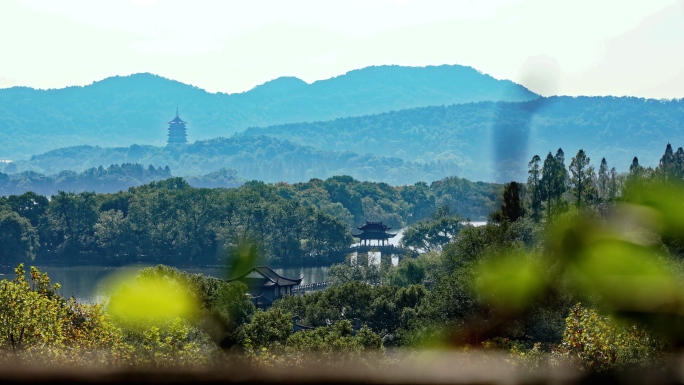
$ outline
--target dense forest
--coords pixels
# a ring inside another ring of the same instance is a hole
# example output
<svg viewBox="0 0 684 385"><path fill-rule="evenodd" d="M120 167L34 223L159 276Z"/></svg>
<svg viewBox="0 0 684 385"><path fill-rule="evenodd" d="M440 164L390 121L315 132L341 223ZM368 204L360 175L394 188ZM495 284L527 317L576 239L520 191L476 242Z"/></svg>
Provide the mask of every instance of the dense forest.
<svg viewBox="0 0 684 385"><path fill-rule="evenodd" d="M416 67L382 66L359 69L337 77L308 84L296 78L279 78L240 94L209 93L196 87L150 74L108 78L87 86L48 90L38 90L21 87L0 89L0 114L3 118L3 129L0 133L0 159L24 159L33 154L74 145L127 146L135 143L162 145L166 140L166 122L172 119L178 105L182 119L188 122L190 141L202 140L229 135L249 127L308 121L328 120L348 116L356 116L415 107L481 101L519 101L535 99L537 95L511 81L497 80L468 67L467 66ZM110 163L134 162L118 159Z"/></svg>
<svg viewBox="0 0 684 385"><path fill-rule="evenodd" d="M0 260L5 264L35 261L39 263L78 264L122 264L136 262L148 262L172 264L225 264L227 257L243 242L254 242L266 262L272 265L325 265L344 257L341 253L353 242L349 230L367 220L385 222L397 229L430 216L440 206L447 206L467 219L483 219L497 204L501 186L496 184L474 183L463 179L449 178L434 182L395 187L382 183L361 182L348 176L339 176L324 180L314 179L305 183L288 184L284 183L273 184L251 181L237 188L195 188L182 178L169 178L114 193L72 192L60 191L49 198L32 192L0 198L0 238L5 239L0 249ZM158 169L153 171L164 176L165 170Z"/></svg>
<svg viewBox="0 0 684 385"><path fill-rule="evenodd" d="M133 145L129 147L107 148L92 146L67 147L31 157L30 161L21 161L4 165L5 172L32 171L53 175L64 170L82 171L89 168L126 162L154 165L158 167L169 167L173 176L195 176L226 169L236 169L239 178L261 180L267 182L302 182L314 178L324 179L337 175L350 175L357 179L389 183L395 185L411 184L421 181L430 181L460 174L460 170L455 163L448 160L425 163L406 162L398 158L382 157L330 150L319 150L291 142L265 136L236 136L229 138L221 138L195 142L184 146L162 147Z"/></svg>

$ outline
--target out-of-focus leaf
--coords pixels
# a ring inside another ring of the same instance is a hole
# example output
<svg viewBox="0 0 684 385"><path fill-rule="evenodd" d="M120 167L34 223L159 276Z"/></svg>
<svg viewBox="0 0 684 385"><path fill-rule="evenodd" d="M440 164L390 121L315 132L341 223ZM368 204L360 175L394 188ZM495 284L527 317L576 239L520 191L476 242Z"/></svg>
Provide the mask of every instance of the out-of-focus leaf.
<svg viewBox="0 0 684 385"><path fill-rule="evenodd" d="M656 252L651 248L615 238L603 238L587 244L580 256L570 264L568 271L571 279L583 289L594 295L609 309L617 311L631 311L652 312L657 311L680 312L682 292L675 276L658 258Z"/></svg>
<svg viewBox="0 0 684 385"><path fill-rule="evenodd" d="M487 260L478 267L477 274L478 278L475 285L476 292L482 299L499 308L516 311L523 309L543 292L547 284L543 269L539 262L531 258L512 255L498 255Z"/></svg>
<svg viewBox="0 0 684 385"><path fill-rule="evenodd" d="M113 291L108 306L108 311L117 318L128 322L161 322L170 321L175 319L192 317L199 308L199 304L195 303L193 297L176 282L170 279L151 277L135 280L122 276L114 279Z"/></svg>
<svg viewBox="0 0 684 385"><path fill-rule="evenodd" d="M662 223L662 228L663 234L678 237L684 236L684 200L684 187L679 184L674 185L662 184L652 184L648 185L638 184L629 189L625 194L629 202L656 210Z"/></svg>
<svg viewBox="0 0 684 385"><path fill-rule="evenodd" d="M229 268L228 273L228 279L233 278L247 272L251 269L256 266L259 260L259 251L256 242L249 239L241 239L238 243L228 254L228 264Z"/></svg>

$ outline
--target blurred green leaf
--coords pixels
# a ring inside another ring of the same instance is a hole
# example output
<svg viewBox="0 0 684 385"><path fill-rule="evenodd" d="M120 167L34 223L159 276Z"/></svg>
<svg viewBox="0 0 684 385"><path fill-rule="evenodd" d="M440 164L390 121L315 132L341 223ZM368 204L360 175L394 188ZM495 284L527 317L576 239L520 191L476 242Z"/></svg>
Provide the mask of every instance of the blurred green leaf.
<svg viewBox="0 0 684 385"><path fill-rule="evenodd" d="M541 295L547 284L544 271L539 261L533 259L528 256L522 256L511 254L501 254L488 259L478 267L475 289L480 297L496 307L508 310L521 310Z"/></svg>
<svg viewBox="0 0 684 385"><path fill-rule="evenodd" d="M108 304L108 310L113 316L128 322L160 322L171 321L177 318L188 318L193 316L199 308L193 297L174 280L155 277L148 277L136 280L129 277L119 276L114 279L113 291Z"/></svg>
<svg viewBox="0 0 684 385"><path fill-rule="evenodd" d="M658 257L657 253L653 248L614 238L603 238L587 244L580 256L569 267L568 272L572 281L579 285L590 294L597 296L600 302L611 310L626 311L638 311L649 312L666 310L679 312L682 292L675 276Z"/></svg>

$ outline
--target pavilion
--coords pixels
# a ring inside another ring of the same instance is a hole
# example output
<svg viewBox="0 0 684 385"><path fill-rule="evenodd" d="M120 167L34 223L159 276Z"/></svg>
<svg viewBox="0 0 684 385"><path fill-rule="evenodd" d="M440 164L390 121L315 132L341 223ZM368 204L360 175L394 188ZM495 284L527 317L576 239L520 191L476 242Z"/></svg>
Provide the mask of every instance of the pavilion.
<svg viewBox="0 0 684 385"><path fill-rule="evenodd" d="M362 232L358 234L352 234L352 236L360 239L361 245L370 246L372 239L376 241L378 246L382 246L389 245L389 239L394 237L398 234L393 234L386 232L392 228L385 225L381 222L371 222L367 221L360 227L356 227Z"/></svg>
<svg viewBox="0 0 684 385"><path fill-rule="evenodd" d="M291 295L293 287L300 285L303 278L294 279L282 277L270 268L265 266L259 266L251 269L245 273L227 281L230 282L239 281L244 283L248 286L248 291L252 300L257 307L263 309L270 307L274 301L281 298L286 295Z"/></svg>

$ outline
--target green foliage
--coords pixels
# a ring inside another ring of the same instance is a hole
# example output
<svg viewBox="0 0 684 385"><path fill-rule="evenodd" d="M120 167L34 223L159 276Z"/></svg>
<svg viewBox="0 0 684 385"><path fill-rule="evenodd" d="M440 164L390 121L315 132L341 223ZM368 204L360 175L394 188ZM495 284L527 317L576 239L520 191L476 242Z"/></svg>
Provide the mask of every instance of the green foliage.
<svg viewBox="0 0 684 385"><path fill-rule="evenodd" d="M212 343L207 335L186 320L180 318L176 318L160 323L141 324L134 328L124 327L122 340L129 352L128 363L136 366L148 368L194 368L209 364L217 351L216 345Z"/></svg>
<svg viewBox="0 0 684 385"><path fill-rule="evenodd" d="M475 288L479 295L483 297L480 300L500 309L513 310L520 310L526 308L542 294L547 284L544 279L545 268L536 257L528 257L521 250L511 250L504 254L489 256L479 265L475 273L478 277Z"/></svg>
<svg viewBox="0 0 684 385"><path fill-rule="evenodd" d="M662 365L664 357L663 352L664 343L641 327L620 322L603 315L594 309L583 307L580 303L571 308L568 316L565 320L566 324L562 342L556 353L577 361L583 368L594 371L619 370L649 367L658 362Z"/></svg>
<svg viewBox="0 0 684 385"><path fill-rule="evenodd" d="M402 235L401 245L410 249L423 252L440 251L452 238L456 236L463 226L461 223L462 219L457 215L451 213L448 205L446 205L439 208L432 216L429 220L424 220L414 223L405 230Z"/></svg>
<svg viewBox="0 0 684 385"><path fill-rule="evenodd" d="M345 358L349 358L350 354L357 355L365 351L380 351L384 348L381 337L366 327L361 328L358 332L353 333L351 321L344 320L329 326L321 327L292 334L286 341L287 346L285 350L286 354L295 354L308 353L307 359L313 358L320 362L328 362L332 360L340 360Z"/></svg>
<svg viewBox="0 0 684 385"><path fill-rule="evenodd" d="M466 212L484 217L499 189L498 185L469 182L455 177L428 184L394 187L381 183L360 182L350 177L339 176L323 181L314 179L306 183L269 185L259 182L249 182L237 189L192 188L184 179L171 178L111 194L60 192L50 200L34 193L0 198L0 211L13 212L19 215L7 214L6 219L15 224L5 228L13 240L6 242L7 247L24 250L6 261L21 261L34 255L40 263L50 262L96 264L104 263L119 264L136 262L177 264L186 263L208 264L225 263L224 256L233 253L243 239L253 239L264 263L281 265L324 264L340 261L344 252L352 242L349 229L368 220L380 220L398 229L423 216L437 204L442 204L432 224L444 226L429 237L440 244L456 232L458 218L449 214L452 207L467 203ZM38 234L33 237L31 227L25 226L24 217Z"/></svg>
<svg viewBox="0 0 684 385"><path fill-rule="evenodd" d="M120 331L110 320L100 305L85 305L76 303L73 299L66 300L55 293L59 288L58 284L52 285L47 275L32 267L29 272L30 280L26 280L24 266L20 264L15 270L15 277L12 281L4 280L0 281L0 324L2 328L0 343L0 348L7 354L0 356L0 360L7 360L13 358L13 363L50 364L57 362L79 365L88 364L111 364L119 362L126 354Z"/></svg>
<svg viewBox="0 0 684 385"><path fill-rule="evenodd" d="M679 199L684 193L679 184L661 184L656 180L640 177L631 183L624 195L623 202L609 207L603 217L598 211L585 211L569 213L559 217L549 227L545 246L537 258L540 250L523 252L514 258L492 259L493 263L487 261L496 254L489 250L477 276L480 293L486 293L489 299L487 303L495 315L493 323L503 324L529 315L532 309L554 309L549 304L559 304L570 299L581 299L605 314L636 324L643 325L674 343L680 343L683 329L681 279L679 268L663 244L677 243L684 229L684 210ZM640 353L627 353L620 350L626 347L641 349L635 341L645 338L642 334L624 337L622 332L614 332L616 338L627 338L622 342L615 342L617 354L610 342L601 341L603 331L613 328L603 325L601 316L575 309L572 322L581 324L572 328L583 330L582 322L589 322L597 330L591 338L598 338L599 346L591 342L573 342L581 345L576 349L599 349L586 354L586 362L600 362L587 364L593 370L602 370L618 361L627 362Z"/></svg>
<svg viewBox="0 0 684 385"><path fill-rule="evenodd" d="M403 258L396 269L392 269L387 280L390 285L401 286L405 287L407 286L419 284L425 284L427 274L426 269L422 260L410 258Z"/></svg>
<svg viewBox="0 0 684 385"><path fill-rule="evenodd" d="M383 283L382 266L377 264L369 263L368 253L358 253L355 260L351 256L347 256L344 263L335 264L331 266L327 273L327 279L335 286L343 285L352 282L361 282L372 285L378 285Z"/></svg>
<svg viewBox="0 0 684 385"><path fill-rule="evenodd" d="M409 317L409 313L420 305L428 293L422 285L413 285L403 288L392 286L379 286L373 287L367 284L359 282L351 282L344 285L332 287L323 292L318 292L302 296L286 297L274 303L274 307L290 313L298 317L302 325L317 327L327 326L337 322L345 320L353 323L357 319L371 330L384 338L386 342L397 343Z"/></svg>
<svg viewBox="0 0 684 385"><path fill-rule="evenodd" d="M293 334L292 314L283 311L279 308L275 307L265 311L259 310L254 313L250 322L242 327L239 337L242 345L249 351L258 352L263 348L272 349L276 349L284 347L288 338Z"/></svg>
<svg viewBox="0 0 684 385"><path fill-rule="evenodd" d="M39 239L37 231L31 224L29 220L12 211L0 211L0 260L4 263L18 263L31 262L35 258L36 252L39 246Z"/></svg>

